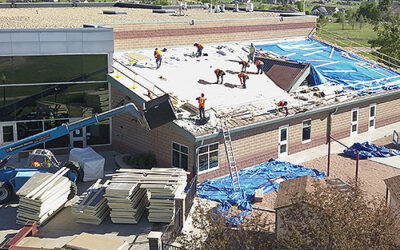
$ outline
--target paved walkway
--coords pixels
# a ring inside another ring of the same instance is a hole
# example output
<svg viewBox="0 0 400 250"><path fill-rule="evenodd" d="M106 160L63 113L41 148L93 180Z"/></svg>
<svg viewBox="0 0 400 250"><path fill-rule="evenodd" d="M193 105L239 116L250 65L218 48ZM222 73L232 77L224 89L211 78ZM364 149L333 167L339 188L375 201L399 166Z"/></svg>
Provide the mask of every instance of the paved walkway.
<svg viewBox="0 0 400 250"><path fill-rule="evenodd" d="M367 141L371 142L378 139L382 138L386 136L392 136L394 130L400 131L400 122L393 124L370 131L356 135L356 136L349 137L339 140L344 144L350 147L353 143L358 142L363 142ZM299 164L327 155L328 151L328 144L324 144L326 145L322 145L283 157L279 157L278 160L282 160L290 162L294 164ZM335 154L342 153L345 148L338 143L334 142L331 145L331 154ZM289 148L290 146L290 140L289 142ZM388 157L391 159L392 157Z"/></svg>

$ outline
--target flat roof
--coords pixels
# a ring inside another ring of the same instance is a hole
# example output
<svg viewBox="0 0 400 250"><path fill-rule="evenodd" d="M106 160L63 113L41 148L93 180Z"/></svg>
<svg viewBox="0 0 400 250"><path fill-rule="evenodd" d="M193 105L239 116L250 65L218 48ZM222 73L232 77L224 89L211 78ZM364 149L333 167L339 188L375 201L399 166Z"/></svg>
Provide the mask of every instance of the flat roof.
<svg viewBox="0 0 400 250"><path fill-rule="evenodd" d="M14 8L0 9L0 28L6 29L27 28L81 28L85 24L96 24L110 26L114 24L124 24L161 21L187 21L203 19L237 19L261 17L275 17L280 15L276 13L266 12L240 12L236 13L229 11L222 13L210 13L205 10L199 9L193 9L185 11L186 16L175 16L170 14L162 14L152 13L152 9L139 9L111 7L66 7L64 8L59 7L55 8ZM128 14L109 15L103 14L103 10L111 10L126 11Z"/></svg>
<svg viewBox="0 0 400 250"><path fill-rule="evenodd" d="M280 88L265 74L255 75L256 69L254 63L248 68L249 76L246 89L242 89L237 75L241 69L240 60L246 59L248 54L249 42L230 42L215 44L204 44L203 53L208 54L199 58L192 56L197 49L193 46L169 47L163 54L163 62L160 69L155 69L154 48L119 52L114 54L114 66L117 70L111 76L117 79L120 83L145 100L151 100L147 95L149 90L154 96L160 96L166 93L170 94L177 108L184 107L175 123L191 133L197 137L219 133L219 117L229 117L229 124L231 128L243 128L253 124L261 124L268 120L283 119L287 116L285 112L276 113L276 104L282 100L287 101L289 108L288 117L296 114L328 107L333 107L364 99L366 95L374 94L379 95L394 89L384 87L400 81L390 82L379 86L378 91L368 93L371 89L354 89L332 81L312 87L302 86L290 94ZM197 111L197 103L196 98L203 92L206 98L206 116L209 116L209 122L203 125L199 125L196 114L185 110ZM278 44L289 42L305 41L305 37L287 38L289 39L255 41L256 48L267 44ZM216 77L213 71L218 68L222 68L227 73L224 78L224 84L216 84Z"/></svg>

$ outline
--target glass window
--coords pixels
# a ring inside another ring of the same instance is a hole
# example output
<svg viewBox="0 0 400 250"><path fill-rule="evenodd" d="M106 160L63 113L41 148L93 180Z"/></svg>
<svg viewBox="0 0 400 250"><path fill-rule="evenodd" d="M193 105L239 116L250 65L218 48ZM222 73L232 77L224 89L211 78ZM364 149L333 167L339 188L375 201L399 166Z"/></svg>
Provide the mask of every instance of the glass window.
<svg viewBox="0 0 400 250"><path fill-rule="evenodd" d="M219 145L218 143L214 143L214 144L203 146L199 148L199 154L198 158L199 172L204 171L211 169L216 168L219 166L219 159L218 155L219 153L218 151Z"/></svg>
<svg viewBox="0 0 400 250"><path fill-rule="evenodd" d="M188 148L187 146L172 142L172 166L177 168L181 168L187 171L189 162L188 161Z"/></svg>
<svg viewBox="0 0 400 250"><path fill-rule="evenodd" d="M352 112L352 121L355 122L357 121L358 117L357 116L358 112L359 111L355 110Z"/></svg>
<svg viewBox="0 0 400 250"><path fill-rule="evenodd" d="M280 141L286 141L287 139L287 129L285 128L280 130L281 138L280 136Z"/></svg>
<svg viewBox="0 0 400 250"><path fill-rule="evenodd" d="M375 106L370 106L370 117L374 117L375 115Z"/></svg>
<svg viewBox="0 0 400 250"><path fill-rule="evenodd" d="M303 121L302 138L303 143L305 141L310 141L311 139L311 119Z"/></svg>
<svg viewBox="0 0 400 250"><path fill-rule="evenodd" d="M58 82L91 81L96 80L105 81L107 77L107 54L95 54L93 55L51 55L29 56L0 56L0 75L1 83L6 84L43 83Z"/></svg>
<svg viewBox="0 0 400 250"><path fill-rule="evenodd" d="M3 142L13 142L14 140L14 129L12 125L8 126L9 125L2 127L3 131L2 130L3 134L2 136L3 138Z"/></svg>
<svg viewBox="0 0 400 250"><path fill-rule="evenodd" d="M352 132L356 132L357 130L357 125L355 124L356 125L352 125Z"/></svg>
<svg viewBox="0 0 400 250"><path fill-rule="evenodd" d="M369 123L369 127L374 127L375 121L376 120L370 120Z"/></svg>

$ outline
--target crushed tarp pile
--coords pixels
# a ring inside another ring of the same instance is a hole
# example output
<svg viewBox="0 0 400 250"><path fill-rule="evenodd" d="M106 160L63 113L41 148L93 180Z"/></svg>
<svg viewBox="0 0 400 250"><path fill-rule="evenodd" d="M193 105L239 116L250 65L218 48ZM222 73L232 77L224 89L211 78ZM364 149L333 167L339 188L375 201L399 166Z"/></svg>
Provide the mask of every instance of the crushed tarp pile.
<svg viewBox="0 0 400 250"><path fill-rule="evenodd" d="M363 142L365 143L354 143L350 148L354 150L359 152L359 155L360 159L366 159L376 157L389 157L391 156L400 155L400 151L391 149L385 146L378 146L374 144L367 142ZM346 149L345 148L344 153L350 157L356 159L357 157L356 153L350 149Z"/></svg>
<svg viewBox="0 0 400 250"><path fill-rule="evenodd" d="M287 57L287 60L302 63L306 63L312 65L312 78L313 84L318 85L328 82L328 81L343 85L347 90L359 90L358 95L365 95L371 92L375 93L387 90L400 88L400 74L388 68L383 67L373 62L368 61L353 54L347 52L314 39L303 40L262 45L258 45L257 48L272 52L278 55Z"/></svg>
<svg viewBox="0 0 400 250"><path fill-rule="evenodd" d="M256 190L262 188L264 193L267 193L275 190L279 188L279 183L285 180L293 179L302 176L308 175L317 178L322 178L326 176L324 172L320 172L314 169L310 169L300 165L295 165L291 163L272 159L264 163L240 170L239 172L240 190L233 190L230 176L227 176L211 180L207 180L198 186L197 193L199 197L215 201L221 202L217 210L222 216L227 217L230 209L232 205L238 205L242 212L238 215L228 218L227 222L235 226L241 224L245 217L251 213L252 207L250 203L254 200Z"/></svg>

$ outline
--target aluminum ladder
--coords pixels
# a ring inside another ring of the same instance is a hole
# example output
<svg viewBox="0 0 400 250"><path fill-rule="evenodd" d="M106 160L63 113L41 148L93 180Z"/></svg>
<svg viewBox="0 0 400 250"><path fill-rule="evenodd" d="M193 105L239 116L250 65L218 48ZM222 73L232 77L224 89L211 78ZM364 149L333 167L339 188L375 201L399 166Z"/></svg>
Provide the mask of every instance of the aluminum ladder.
<svg viewBox="0 0 400 250"><path fill-rule="evenodd" d="M223 134L225 150L227 158L228 164L229 169L232 182L232 186L234 191L240 189L239 175L237 169L236 160L234 154L231 138L230 134L230 130L226 119L222 119L224 120L221 120L221 129Z"/></svg>

